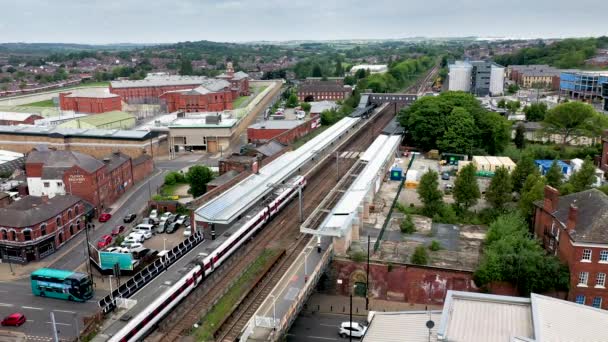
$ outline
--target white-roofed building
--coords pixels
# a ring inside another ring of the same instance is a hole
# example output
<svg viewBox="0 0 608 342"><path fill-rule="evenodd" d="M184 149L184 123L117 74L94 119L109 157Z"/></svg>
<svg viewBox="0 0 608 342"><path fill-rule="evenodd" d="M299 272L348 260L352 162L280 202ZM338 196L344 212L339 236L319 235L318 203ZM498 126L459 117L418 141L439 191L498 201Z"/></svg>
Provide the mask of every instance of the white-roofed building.
<svg viewBox="0 0 608 342"><path fill-rule="evenodd" d="M35 121L44 118L39 115L34 113L12 112L0 112L0 125L6 125L10 126L15 125L33 125Z"/></svg>
<svg viewBox="0 0 608 342"><path fill-rule="evenodd" d="M337 103L333 101L320 101L318 102L311 102L311 107L310 114L311 116L318 115L327 110L335 109L339 108L339 105L335 104Z"/></svg>
<svg viewBox="0 0 608 342"><path fill-rule="evenodd" d="M362 342L400 342L404 341L413 342L437 342L437 327L442 311L433 311L414 311L392 312L375 312L372 318ZM427 328L427 322L433 321L433 328Z"/></svg>
<svg viewBox="0 0 608 342"><path fill-rule="evenodd" d="M355 75L358 70L368 70L372 74L380 73L384 73L388 71L388 65L384 64L360 64L362 65L357 65L353 66L350 70L350 75Z"/></svg>

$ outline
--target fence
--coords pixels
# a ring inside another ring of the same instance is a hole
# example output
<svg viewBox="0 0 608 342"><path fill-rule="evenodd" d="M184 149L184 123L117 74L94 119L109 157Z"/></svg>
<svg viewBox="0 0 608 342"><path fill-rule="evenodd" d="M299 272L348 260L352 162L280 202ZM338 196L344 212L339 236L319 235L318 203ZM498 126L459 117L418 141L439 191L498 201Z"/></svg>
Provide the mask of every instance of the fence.
<svg viewBox="0 0 608 342"><path fill-rule="evenodd" d="M126 282L116 289L110 294L100 300L98 304L101 308L104 316L116 308L116 298L128 298L140 289L147 284L159 274L204 240L203 233L196 233L173 248L167 254L163 259L157 259L132 277Z"/></svg>

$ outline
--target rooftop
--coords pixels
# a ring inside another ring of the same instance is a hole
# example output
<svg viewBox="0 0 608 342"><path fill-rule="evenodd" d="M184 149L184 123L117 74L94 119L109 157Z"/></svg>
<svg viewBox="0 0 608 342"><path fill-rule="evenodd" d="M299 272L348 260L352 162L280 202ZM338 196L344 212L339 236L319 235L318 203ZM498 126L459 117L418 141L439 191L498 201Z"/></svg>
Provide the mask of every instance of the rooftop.
<svg viewBox="0 0 608 342"><path fill-rule="evenodd" d="M202 95L211 93L218 92L225 89L230 87L230 82L222 79L206 79L201 81L199 86L193 89L187 90L182 90L168 91L167 93L177 92L186 95Z"/></svg>
<svg viewBox="0 0 608 342"><path fill-rule="evenodd" d="M145 131L121 130L88 129L71 128L51 127L19 126L6 126L0 125L0 134L28 135L45 136L81 137L86 138L111 139L141 140L151 138L152 133Z"/></svg>
<svg viewBox="0 0 608 342"><path fill-rule="evenodd" d="M287 130L292 129L302 124L304 122L300 120L266 120L261 122L259 122L251 125L247 128L256 129L282 129Z"/></svg>
<svg viewBox="0 0 608 342"><path fill-rule="evenodd" d="M83 153L67 150L51 150L44 147L39 147L38 149L34 149L27 155L26 164L43 164L45 168L59 168L66 169L73 166L77 166L88 172L94 172L103 166L103 163L89 155Z"/></svg>
<svg viewBox="0 0 608 342"><path fill-rule="evenodd" d="M110 93L107 88L88 88L90 89L85 89L69 91L69 94L65 97L75 98L73 97L96 98L108 98L119 97L119 95L114 94Z"/></svg>
<svg viewBox="0 0 608 342"><path fill-rule="evenodd" d="M119 152L115 152L105 157L103 161L108 160L107 164L108 170L110 172L124 164L127 161L131 158L123 153Z"/></svg>
<svg viewBox="0 0 608 342"><path fill-rule="evenodd" d="M311 102L311 108L310 112L313 113L321 113L326 110L329 110L340 107L334 102L332 101L321 101L319 102Z"/></svg>
<svg viewBox="0 0 608 342"><path fill-rule="evenodd" d="M115 88L147 87L174 86L185 85L194 85L194 86L202 84L208 78L204 76L189 76L167 75L150 75L142 80L134 80L112 81L110 87Z"/></svg>
<svg viewBox="0 0 608 342"><path fill-rule="evenodd" d="M599 190L595 189L588 190L559 197L557 210L551 214L565 226L568 220L568 216L571 204L575 204L578 208L578 213L574 230L569 234L573 241L578 242L608 244L608 196ZM537 201L535 206L543 207L543 201Z"/></svg>
<svg viewBox="0 0 608 342"><path fill-rule="evenodd" d="M0 226L5 227L10 227L19 228L32 226L49 219L53 217L82 200L78 197L70 195L58 195L45 201L42 197L26 196L4 208L0 208Z"/></svg>
<svg viewBox="0 0 608 342"><path fill-rule="evenodd" d="M298 92L317 92L321 91L328 92L349 92L352 90L349 88L341 85L331 81L316 81L314 82L304 83L298 87Z"/></svg>
<svg viewBox="0 0 608 342"><path fill-rule="evenodd" d="M42 119L35 120L34 123L37 126L49 126L53 124L53 123L60 122L68 121L73 119L80 118L88 116L87 114L75 113L71 113L67 114L61 114L57 116L49 117Z"/></svg>
<svg viewBox="0 0 608 342"><path fill-rule="evenodd" d="M404 341L413 342L437 342L437 329L439 321L441 318L441 311L404 311L402 312L375 312L362 342L400 342ZM425 324L430 320L435 323L435 327L430 330L430 337L429 330Z"/></svg>
<svg viewBox="0 0 608 342"><path fill-rule="evenodd" d="M36 113L31 113L11 112L0 112L0 120L17 121L24 121L31 117L32 116L40 116L40 114Z"/></svg>
<svg viewBox="0 0 608 342"><path fill-rule="evenodd" d="M223 185L227 183L239 175L239 171L231 170L215 178L208 183L207 182L207 186L215 186L215 187Z"/></svg>

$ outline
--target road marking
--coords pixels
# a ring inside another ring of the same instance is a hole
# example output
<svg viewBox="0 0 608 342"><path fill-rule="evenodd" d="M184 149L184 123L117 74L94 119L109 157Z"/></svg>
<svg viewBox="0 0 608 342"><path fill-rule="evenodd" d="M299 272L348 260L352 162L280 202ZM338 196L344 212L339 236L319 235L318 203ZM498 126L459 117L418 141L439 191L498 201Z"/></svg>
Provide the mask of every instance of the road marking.
<svg viewBox="0 0 608 342"><path fill-rule="evenodd" d="M33 307L26 306L22 306L23 309L38 310L43 310L43 308Z"/></svg>
<svg viewBox="0 0 608 342"><path fill-rule="evenodd" d="M319 324L320 326L333 327L338 327L336 325L324 324Z"/></svg>
<svg viewBox="0 0 608 342"><path fill-rule="evenodd" d="M75 311L61 310L51 310L55 312L68 313L74 314L76 313Z"/></svg>
<svg viewBox="0 0 608 342"><path fill-rule="evenodd" d="M12 307L14 306L13 304L1 303L0 302L0 306L8 307Z"/></svg>
<svg viewBox="0 0 608 342"><path fill-rule="evenodd" d="M333 338L317 336L308 336L306 337L314 339L331 340L337 340L337 338Z"/></svg>
<svg viewBox="0 0 608 342"><path fill-rule="evenodd" d="M71 324L63 323L55 322L55 326L56 325L71 326ZM45 322L48 324L54 324L51 322Z"/></svg>

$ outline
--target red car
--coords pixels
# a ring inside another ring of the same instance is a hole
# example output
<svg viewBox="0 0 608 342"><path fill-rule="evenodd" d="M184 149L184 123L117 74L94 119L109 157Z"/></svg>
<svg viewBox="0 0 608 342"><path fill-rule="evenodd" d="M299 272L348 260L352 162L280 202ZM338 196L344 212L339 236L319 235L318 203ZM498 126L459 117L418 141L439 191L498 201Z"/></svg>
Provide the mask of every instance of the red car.
<svg viewBox="0 0 608 342"><path fill-rule="evenodd" d="M1 325L4 326L16 326L16 327L20 326L26 322L26 316L21 313L14 313L6 317L1 321Z"/></svg>
<svg viewBox="0 0 608 342"><path fill-rule="evenodd" d="M112 236L116 236L124 232L125 228L125 226L124 225L120 225L113 229L111 233Z"/></svg>
<svg viewBox="0 0 608 342"><path fill-rule="evenodd" d="M110 245L112 242L112 237L109 235L104 235L98 240L97 245L97 247L100 248L100 249Z"/></svg>
<svg viewBox="0 0 608 342"><path fill-rule="evenodd" d="M108 213L104 213L99 216L99 222L106 222L111 219L112 215Z"/></svg>

